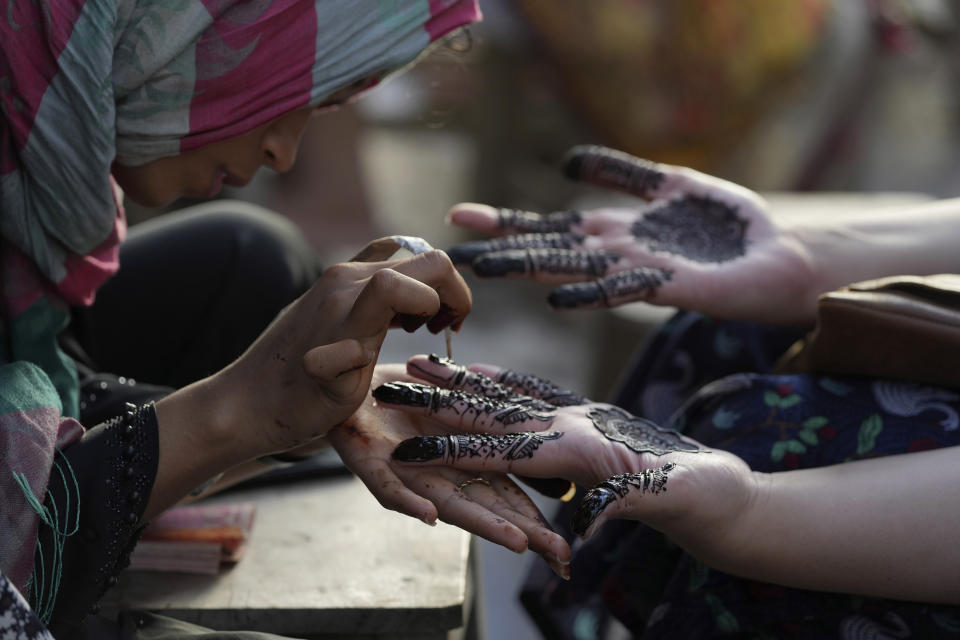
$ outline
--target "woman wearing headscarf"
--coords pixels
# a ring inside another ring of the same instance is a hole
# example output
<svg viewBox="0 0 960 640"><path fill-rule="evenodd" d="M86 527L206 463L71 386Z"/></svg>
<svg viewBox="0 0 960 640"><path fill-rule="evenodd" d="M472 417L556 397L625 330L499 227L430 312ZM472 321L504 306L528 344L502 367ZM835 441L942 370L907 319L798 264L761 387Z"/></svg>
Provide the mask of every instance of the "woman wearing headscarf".
<svg viewBox="0 0 960 640"><path fill-rule="evenodd" d="M364 406L381 340L389 326L458 328L470 307L470 294L444 254L428 249L396 259L397 241L374 242L354 261L331 267L317 280L313 257L288 226L250 213L228 216L187 215L150 225L119 250L126 233L121 188L136 202L156 206L183 196L213 198L224 184L243 185L263 165L282 172L291 166L310 115L317 107L337 104L414 60L432 41L481 17L475 0L313 1L159 0L13 4L0 21L0 291L4 308L0 321L0 494L0 578L25 595L35 614L59 636L72 634L124 564L143 522L224 471L290 449L316 446L333 427L349 421L352 434L368 429L385 443L375 452L342 434L330 440L386 506L434 522L441 502L415 474L399 478L387 467L392 441L381 410ZM439 515L514 548L552 545L557 560L569 551L561 539L530 517L493 531L495 507L471 503L472 512ZM137 362L156 375L155 386L96 372L100 359L119 366ZM96 292L118 270L120 255L133 268L111 281L95 304ZM419 427L407 420L396 427L406 436ZM459 475L451 478L439 491L454 491Z"/></svg>

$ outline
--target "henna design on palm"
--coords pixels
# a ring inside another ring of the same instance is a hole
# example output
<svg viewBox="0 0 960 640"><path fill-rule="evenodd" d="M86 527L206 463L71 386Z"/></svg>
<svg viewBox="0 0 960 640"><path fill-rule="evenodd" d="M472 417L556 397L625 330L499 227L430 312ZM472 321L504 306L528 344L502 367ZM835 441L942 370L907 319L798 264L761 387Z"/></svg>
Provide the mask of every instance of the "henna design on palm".
<svg viewBox="0 0 960 640"><path fill-rule="evenodd" d="M643 494L650 493L656 496L665 491L669 473L676 467L676 463L669 463L661 467L654 469L649 469L639 473L615 475L601 483L587 492L572 518L572 528L577 535L583 535L604 509L618 498L623 498L631 489L638 490Z"/></svg>
<svg viewBox="0 0 960 640"><path fill-rule="evenodd" d="M606 275L610 265L620 260L619 254L604 250L582 251L558 249L524 249L507 251L486 255L482 255L475 259L472 265L475 273L483 277L500 277L511 274L529 274L544 273L578 275L584 275L594 277Z"/></svg>
<svg viewBox="0 0 960 640"><path fill-rule="evenodd" d="M414 383L400 382L390 382L377 387L372 394L375 399L385 402L413 407L429 407L434 414L442 409L449 409L458 415L472 416L474 423L480 416L490 416L492 420L506 426L526 422L531 420L548 421L554 419L554 409L546 410L536 410L526 405L489 399L457 389L447 389Z"/></svg>
<svg viewBox="0 0 960 640"><path fill-rule="evenodd" d="M598 430L609 440L621 443L637 453L648 453L658 456L678 452L696 453L702 451L697 445L685 442L676 431L665 429L648 420L633 415L616 407L597 407L589 410L587 416Z"/></svg>
<svg viewBox="0 0 960 640"><path fill-rule="evenodd" d="M651 250L679 255L694 261L704 263L719 263L732 260L745 254L746 247L745 237L749 221L738 214L737 208L708 197L685 196L668 202L645 214L631 226L632 235L647 242Z"/></svg>
<svg viewBox="0 0 960 640"><path fill-rule="evenodd" d="M562 285L550 293L548 303L555 308L574 308L591 306L612 307L620 300L627 299L634 301L642 301L652 299L660 287L672 278L673 271L668 269L644 267L634 269L614 274L595 281Z"/></svg>
<svg viewBox="0 0 960 640"><path fill-rule="evenodd" d="M499 208L498 213L498 224L500 228L514 230L521 233L536 233L565 232L570 231L571 227L582 222L582 214L577 211L567 211L544 214L508 208Z"/></svg>
<svg viewBox="0 0 960 640"><path fill-rule="evenodd" d="M439 436L422 436L409 439L399 444L392 455L395 459L405 462L425 462L437 460L452 462L468 457L477 457L492 458L497 456L506 461L531 458L545 441L557 440L564 434L560 432L540 433L526 432L499 435L479 434Z"/></svg>

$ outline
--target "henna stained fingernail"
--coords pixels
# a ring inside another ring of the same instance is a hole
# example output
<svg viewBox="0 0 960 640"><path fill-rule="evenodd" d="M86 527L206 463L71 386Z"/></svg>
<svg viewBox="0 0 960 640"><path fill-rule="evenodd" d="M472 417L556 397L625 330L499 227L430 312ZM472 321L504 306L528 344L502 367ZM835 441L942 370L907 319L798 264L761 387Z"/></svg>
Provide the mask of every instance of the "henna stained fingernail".
<svg viewBox="0 0 960 640"><path fill-rule="evenodd" d="M427 322L427 317L410 314L399 314L396 316L405 332L413 333L414 332Z"/></svg>
<svg viewBox="0 0 960 640"><path fill-rule="evenodd" d="M519 394L508 384L494 380L480 373L473 372L449 359L431 353L427 358L433 363L442 365L451 369L450 376L440 377L415 365L412 367L429 378L439 378L447 387L458 387L482 397L512 405L520 405L534 410L550 412L562 405L541 399L526 391ZM551 383L531 375L519 374L506 370L501 376L513 381L524 378L529 388L535 387L533 381L537 381L539 390L553 390L552 397L561 398L565 395L572 396L570 392L563 391Z"/></svg>
<svg viewBox="0 0 960 640"><path fill-rule="evenodd" d="M582 222L582 214L577 211L567 211L545 214L506 208L497 209L498 226L503 229L509 229L522 233L539 233L562 232L570 231L572 226Z"/></svg>
<svg viewBox="0 0 960 640"><path fill-rule="evenodd" d="M627 495L632 489L637 490L644 494L658 495L665 491L669 473L676 467L676 463L668 463L661 467L631 474L618 474L606 480L587 492L572 518L571 525L574 533L582 537L598 517L612 502Z"/></svg>
<svg viewBox="0 0 960 640"><path fill-rule="evenodd" d="M387 382L373 390L372 395L375 399L385 403L398 404L413 407L428 407L432 406L435 388L430 386L414 383Z"/></svg>
<svg viewBox="0 0 960 640"><path fill-rule="evenodd" d="M456 311L448 305L441 303L440 307L436 315L435 315L427 321L427 327L430 332L435 334L440 332L446 327L450 325L457 315Z"/></svg>
<svg viewBox="0 0 960 640"><path fill-rule="evenodd" d="M548 302L552 307L564 309L592 307L610 307L623 300L638 301L651 300L663 283L671 280L674 271L660 268L642 267L618 273L593 282L573 283L559 286L548 295Z"/></svg>
<svg viewBox="0 0 960 640"><path fill-rule="evenodd" d="M408 439L400 443L394 450L392 454L393 459L404 462L425 462L438 459L443 457L446 451L446 438L441 436L422 436Z"/></svg>
<svg viewBox="0 0 960 640"><path fill-rule="evenodd" d="M581 145L570 150L563 161L563 171L568 178L589 182L603 186L620 189L641 197L651 197L660 186L665 178L665 174L657 168L656 164L617 150L595 145Z"/></svg>
<svg viewBox="0 0 960 640"><path fill-rule="evenodd" d="M738 214L737 208L709 197L686 196L666 203L649 212L632 224L631 231L634 237L648 242L651 250L680 255L695 262L708 263L721 263L743 256L746 250L746 232L750 222Z"/></svg>

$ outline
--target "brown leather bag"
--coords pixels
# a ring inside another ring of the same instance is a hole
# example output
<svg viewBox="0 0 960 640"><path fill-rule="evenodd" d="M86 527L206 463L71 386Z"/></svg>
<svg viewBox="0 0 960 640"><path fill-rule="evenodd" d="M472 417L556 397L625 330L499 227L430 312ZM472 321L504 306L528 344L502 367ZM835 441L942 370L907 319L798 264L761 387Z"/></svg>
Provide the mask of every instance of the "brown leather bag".
<svg viewBox="0 0 960 640"><path fill-rule="evenodd" d="M776 370L781 373L812 372L858 375L902 380L939 386L960 388L960 275L941 274L929 276L897 276L861 282L821 295L818 302L816 327L806 338L793 345L779 361Z"/></svg>

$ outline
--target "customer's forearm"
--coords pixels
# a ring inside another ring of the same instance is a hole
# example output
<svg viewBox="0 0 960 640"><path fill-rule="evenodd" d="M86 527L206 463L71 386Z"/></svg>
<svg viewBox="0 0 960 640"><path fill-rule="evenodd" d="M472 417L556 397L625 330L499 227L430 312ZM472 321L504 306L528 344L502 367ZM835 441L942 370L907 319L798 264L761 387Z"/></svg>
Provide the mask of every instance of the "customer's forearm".
<svg viewBox="0 0 960 640"><path fill-rule="evenodd" d="M816 288L821 294L853 282L893 275L923 275L960 272L960 199L950 199L876 213L864 212L840 214L824 211L782 221L807 249L812 257L816 273Z"/></svg>
<svg viewBox="0 0 960 640"><path fill-rule="evenodd" d="M945 449L860 461L821 468L759 475L759 495L729 540L734 541L716 558L703 558L719 569L750 578L807 589L853 593L907 600L960 603L960 446Z"/></svg>

